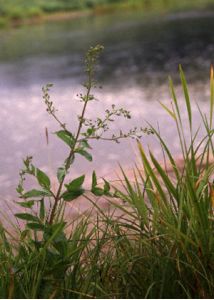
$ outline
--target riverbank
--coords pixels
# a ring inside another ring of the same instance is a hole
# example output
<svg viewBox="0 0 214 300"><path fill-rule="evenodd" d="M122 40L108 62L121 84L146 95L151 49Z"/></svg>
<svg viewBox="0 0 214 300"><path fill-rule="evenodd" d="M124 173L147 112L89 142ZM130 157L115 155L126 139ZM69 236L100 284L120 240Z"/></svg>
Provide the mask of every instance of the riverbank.
<svg viewBox="0 0 214 300"><path fill-rule="evenodd" d="M133 10L140 10L144 13L148 14L159 13L181 12L193 10L195 11L202 10L214 10L214 0L189 0L188 3L184 0L179 1L165 0L158 0L154 2L149 0L128 0L122 1L118 0L113 2L109 0L97 1L83 1L79 4L72 1L68 1L64 4L59 1L52 1L48 3L42 0L37 2L31 1L31 2L24 0L17 0L15 5L10 0L6 2L2 0L0 0L0 28L9 27L13 27L51 21L56 21L79 18L91 15L99 15L112 13L120 11Z"/></svg>

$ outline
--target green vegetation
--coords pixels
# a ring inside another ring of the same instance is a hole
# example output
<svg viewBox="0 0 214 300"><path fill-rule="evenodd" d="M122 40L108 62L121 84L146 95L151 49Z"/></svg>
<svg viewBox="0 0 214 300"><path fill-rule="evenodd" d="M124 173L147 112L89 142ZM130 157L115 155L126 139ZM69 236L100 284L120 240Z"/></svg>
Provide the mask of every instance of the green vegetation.
<svg viewBox="0 0 214 300"><path fill-rule="evenodd" d="M185 77L180 66L180 73L189 123L184 124L172 80L169 81L172 98L171 107L160 103L177 128L183 160L182 168L178 163L157 129L150 125L139 132L135 129L125 133L121 132L117 135L108 135L110 123L117 117L130 118L130 113L123 109L116 109L114 104L110 110L106 110L104 119L98 118L94 121L86 118L87 107L94 98L91 92L96 85L94 78L95 64L103 47L97 46L88 51L85 62L87 79L84 85L87 93L78 95L83 106L82 113L78 118L77 133L72 133L62 121L58 119L55 108L49 94L50 84L43 88L43 97L48 112L61 127L55 134L68 147L68 155L63 164L57 169L58 189L53 189L50 178L44 172L33 165L31 156L24 160L24 167L20 174L20 180L17 190L20 196L18 204L22 211L15 214L16 219L24 223L17 225L13 222L0 223L0 298L214 298L214 240L213 236L214 224L213 210L214 206L214 189L211 178L214 173L214 165L211 160L214 156L213 134L214 86L213 68L211 69L210 90L210 108L208 117L199 110L201 117L201 124L197 122L198 128L194 131L194 121L192 113L192 106ZM135 137L140 138L141 133L153 133L163 151L165 164L161 164L151 151L147 154L139 142L139 150L142 161L142 170L137 166L131 179L122 169L121 187L115 187L104 179L103 185L97 185L97 173L93 172L90 192L84 189L84 175L67 182L68 173L76 156L80 155L91 161L90 139L119 142L122 138ZM67 203L80 196L93 203L92 197L106 197L114 209L108 212L93 204L94 210L76 220L68 220L65 213ZM37 187L28 191L24 190L24 180L29 176L37 180ZM202 130L203 137L199 139L199 130Z"/></svg>
<svg viewBox="0 0 214 300"><path fill-rule="evenodd" d="M44 0L0 0L0 26L4 26L9 23L18 24L37 18L53 13L73 11L93 11L96 13L111 12L109 11L128 9L140 9L144 12L165 12L185 10L196 9L212 9L214 6L214 0L154 0L97 0L52 0L48 1Z"/></svg>

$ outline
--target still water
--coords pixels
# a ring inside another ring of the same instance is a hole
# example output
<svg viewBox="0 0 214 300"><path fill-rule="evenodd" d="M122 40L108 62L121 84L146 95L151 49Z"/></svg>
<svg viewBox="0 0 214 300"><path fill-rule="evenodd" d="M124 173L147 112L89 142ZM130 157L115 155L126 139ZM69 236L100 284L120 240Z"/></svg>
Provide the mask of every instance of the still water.
<svg viewBox="0 0 214 300"><path fill-rule="evenodd" d="M182 64L189 82L191 97L201 105L203 111L207 111L209 93L208 82L210 65L214 59L214 15L210 13L199 14L195 13L156 16L148 17L139 12L131 13L87 17L70 21L52 22L38 25L0 31L0 99L1 103L0 116L0 137L1 141L0 154L0 199L14 199L16 195L15 188L18 181L18 172L22 165L22 159L28 155L33 155L35 164L48 172L50 176L54 177L55 169L60 166L67 152L66 147L51 134L57 129L56 124L45 111L41 89L46 83L54 83L51 96L58 110L58 116L64 120L72 129L76 128L76 116L80 111L81 105L78 101L76 94L83 91L81 84L85 81L84 75L83 56L88 48L98 43L105 46L105 50L101 57L97 75L98 82L104 87L93 92L99 100L91 104L88 111L88 117L95 118L101 115L112 104L129 109L133 116L130 122L120 119L112 125L113 132L121 128L125 131L134 126L146 126L146 120L157 126L158 122L162 134L171 142L172 150L179 155L178 141L175 135L175 129L166 114L160 107L158 100L169 104L170 98L167 85L169 73L173 76L182 108L184 106L177 74L178 63ZM91 174L92 170L96 169L99 176L112 176L120 163L127 168L131 167L138 159L135 141L126 141L118 145L101 142L93 143L93 162L89 163L83 159L79 159L75 162L71 177L84 173ZM141 138L144 145L148 144L160 156L160 149L156 147L154 136ZM45 128L49 130L50 142L47 147L45 137Z"/></svg>

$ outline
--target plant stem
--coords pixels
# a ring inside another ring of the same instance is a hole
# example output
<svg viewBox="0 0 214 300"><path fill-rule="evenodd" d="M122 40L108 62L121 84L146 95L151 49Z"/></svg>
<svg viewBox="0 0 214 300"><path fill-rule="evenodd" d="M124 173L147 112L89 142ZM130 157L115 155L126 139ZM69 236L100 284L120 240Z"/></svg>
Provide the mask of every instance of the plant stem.
<svg viewBox="0 0 214 300"><path fill-rule="evenodd" d="M75 152L76 145L78 141L81 131L83 123L87 105L90 98L90 93L93 86L92 81L92 74L93 70L89 70L88 75L88 81L86 97L82 111L80 118L79 124L75 138L74 143L70 151L68 158L67 157L65 168L66 172L66 174L68 170L70 165L70 161ZM60 183L57 192L55 197L54 195L54 203L50 216L49 224L52 224L54 219L58 203L60 200L61 193L65 178L65 175Z"/></svg>

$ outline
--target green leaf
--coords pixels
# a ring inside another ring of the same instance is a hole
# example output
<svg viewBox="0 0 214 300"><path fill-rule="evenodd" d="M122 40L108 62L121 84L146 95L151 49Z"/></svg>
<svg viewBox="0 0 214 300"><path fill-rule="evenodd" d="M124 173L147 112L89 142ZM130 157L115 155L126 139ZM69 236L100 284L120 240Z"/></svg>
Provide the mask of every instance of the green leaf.
<svg viewBox="0 0 214 300"><path fill-rule="evenodd" d="M73 200L77 198L83 194L84 193L84 189L81 189L77 190L64 192L62 195L62 197L65 201L69 201L68 202Z"/></svg>
<svg viewBox="0 0 214 300"><path fill-rule="evenodd" d="M108 182L104 179L103 179L105 183L104 186L104 194L107 195L108 195L110 190L110 186L109 182Z"/></svg>
<svg viewBox="0 0 214 300"><path fill-rule="evenodd" d="M92 149L93 148L89 145L87 140L81 140L80 145L81 143L82 148Z"/></svg>
<svg viewBox="0 0 214 300"><path fill-rule="evenodd" d="M32 189L32 190L29 191L25 193L22 197L25 198L40 197L48 196L52 196L52 194L48 191L44 191Z"/></svg>
<svg viewBox="0 0 214 300"><path fill-rule="evenodd" d="M44 199L41 199L40 202L40 209L39 216L41 220L44 220L45 216L45 208Z"/></svg>
<svg viewBox="0 0 214 300"><path fill-rule="evenodd" d="M166 205L168 200L167 199L166 195L163 189L162 190L162 186L155 173L150 163L147 158L143 148L141 144L138 141L138 147L140 152L141 158L143 162L145 171L151 176L152 181L153 181L156 188L158 192L163 200L165 205Z"/></svg>
<svg viewBox="0 0 214 300"><path fill-rule="evenodd" d="M103 189L98 187L94 187L91 191L94 195L99 196L105 195L104 194L104 190Z"/></svg>
<svg viewBox="0 0 214 300"><path fill-rule="evenodd" d="M92 161L92 157L91 154L86 151L82 149L76 149L76 151L74 152L78 153L83 156L89 161Z"/></svg>
<svg viewBox="0 0 214 300"><path fill-rule="evenodd" d="M29 221L38 222L39 219L35 216L32 215L28 213L19 213L15 214L16 217L23 220Z"/></svg>
<svg viewBox="0 0 214 300"><path fill-rule="evenodd" d="M62 198L66 201L71 201L77 198L83 194L84 192L83 188L82 190L82 185L84 181L85 177L85 175L83 175L75 179L68 184L65 184L65 188L66 187L68 191L62 194Z"/></svg>
<svg viewBox="0 0 214 300"><path fill-rule="evenodd" d="M188 118L190 127L191 130L192 128L192 117L191 106L190 99L189 95L188 90L186 79L183 71L181 65L179 65L180 76L182 84L184 94L186 103L187 110L188 114Z"/></svg>
<svg viewBox="0 0 214 300"><path fill-rule="evenodd" d="M181 124L181 117L179 108L177 99L175 91L173 82L171 78L169 78L169 82L170 90L173 102L175 106L178 118Z"/></svg>
<svg viewBox="0 0 214 300"><path fill-rule="evenodd" d="M64 165L63 167L59 167L57 170L57 178L60 184L62 181L63 181L66 175L66 170Z"/></svg>
<svg viewBox="0 0 214 300"><path fill-rule="evenodd" d="M66 175L68 170L73 162L75 158L75 157L73 154L72 156L67 158L64 162L63 166L59 167L57 171L57 177L60 184L64 179Z"/></svg>
<svg viewBox="0 0 214 300"><path fill-rule="evenodd" d="M92 189L96 187L97 185L97 179L95 171L93 171L92 176Z"/></svg>
<svg viewBox="0 0 214 300"><path fill-rule="evenodd" d="M160 104L168 113L174 120L176 120L176 116L173 111L170 110L167 106L160 102L159 101Z"/></svg>
<svg viewBox="0 0 214 300"><path fill-rule="evenodd" d="M41 186L49 190L50 188L50 180L49 178L44 172L37 168L36 170L36 174L35 174L40 185Z"/></svg>
<svg viewBox="0 0 214 300"><path fill-rule="evenodd" d="M75 141L74 137L71 132L70 132L66 130L61 130L54 133L56 134L56 135L70 147L72 147L73 146Z"/></svg>
<svg viewBox="0 0 214 300"><path fill-rule="evenodd" d="M43 231L45 227L43 224L35 223L28 223L27 226L28 228L38 231Z"/></svg>
<svg viewBox="0 0 214 300"><path fill-rule="evenodd" d="M104 187L105 191L101 188L97 187L97 177L95 171L93 171L92 176L92 184L91 191L94 195L99 196L101 196L105 194L106 191L106 195L110 189L110 187L107 181L105 181L105 183Z"/></svg>
<svg viewBox="0 0 214 300"><path fill-rule="evenodd" d="M113 194L113 197L116 198L121 198L122 196L121 197L121 192L117 190L115 190Z"/></svg>
<svg viewBox="0 0 214 300"><path fill-rule="evenodd" d="M85 177L85 175L83 175L75 179L68 184L65 184L65 188L66 187L68 191L75 191L80 189L84 181Z"/></svg>
<svg viewBox="0 0 214 300"><path fill-rule="evenodd" d="M168 175L163 169L156 159L155 158L151 152L150 151L150 156L152 161L158 172L162 178L165 185L170 193L172 193L172 194L175 198L176 200L177 198L177 191L173 184Z"/></svg>
<svg viewBox="0 0 214 300"><path fill-rule="evenodd" d="M16 189L17 193L22 194L22 193L24 190L24 189L22 185L22 183L19 183Z"/></svg>
<svg viewBox="0 0 214 300"><path fill-rule="evenodd" d="M17 204L23 207L28 208L32 208L34 204L35 201L33 200L29 200L31 201L21 202L16 202Z"/></svg>
<svg viewBox="0 0 214 300"><path fill-rule="evenodd" d="M87 133L90 137L94 132L95 130L92 128L89 128L87 129Z"/></svg>

